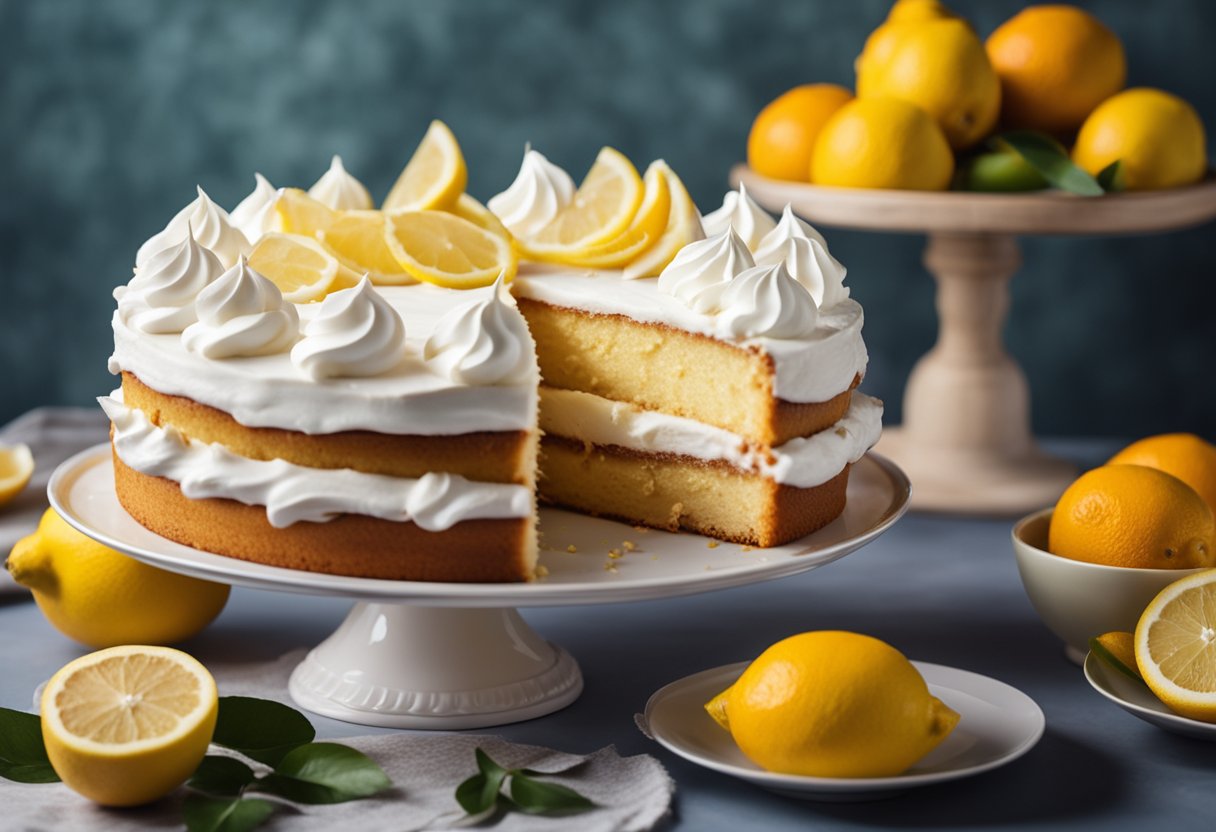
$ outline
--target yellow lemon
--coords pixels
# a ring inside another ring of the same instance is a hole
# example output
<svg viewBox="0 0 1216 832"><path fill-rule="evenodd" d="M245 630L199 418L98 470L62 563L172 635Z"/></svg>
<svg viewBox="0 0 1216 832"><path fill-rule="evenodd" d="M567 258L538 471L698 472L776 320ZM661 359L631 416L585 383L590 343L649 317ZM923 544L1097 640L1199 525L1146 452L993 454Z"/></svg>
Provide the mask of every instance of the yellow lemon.
<svg viewBox="0 0 1216 832"><path fill-rule="evenodd" d="M205 628L223 609L230 591L228 586L181 575L145 565L99 543L72 528L52 509L46 510L36 531L18 542L7 559L7 568L16 582L30 588L41 611L60 632L93 648L124 644L169 644L185 640Z"/></svg>
<svg viewBox="0 0 1216 832"><path fill-rule="evenodd" d="M417 280L453 289L470 289L491 285L502 273L505 283L512 281L517 269L517 256L510 240L486 230L454 214L441 211L408 211L389 215L384 239L403 269Z"/></svg>
<svg viewBox="0 0 1216 832"><path fill-rule="evenodd" d="M358 276L366 273L374 284L390 285L409 284L416 282L401 266L387 244L385 235L386 216L383 212L371 210L353 210L341 212L317 233L317 237L342 265Z"/></svg>
<svg viewBox="0 0 1216 832"><path fill-rule="evenodd" d="M1128 632L1112 631L1101 635L1090 640L1091 651L1098 657L1115 669L1131 678L1142 681L1143 678L1138 669L1135 654L1134 634Z"/></svg>
<svg viewBox="0 0 1216 832"><path fill-rule="evenodd" d="M810 84L793 88L777 98L764 107L754 121L748 136L747 155L749 166L759 174L773 178L796 181L809 180L810 161L816 139L824 123L842 106L854 97L850 91L834 84Z"/></svg>
<svg viewBox="0 0 1216 832"><path fill-rule="evenodd" d="M467 194L461 194L453 206L449 209L451 213L464 219L485 230L513 243L514 237L494 213L483 204Z"/></svg>
<svg viewBox="0 0 1216 832"><path fill-rule="evenodd" d="M1109 97L1093 111L1081 126L1073 150L1073 159L1078 166L1095 175L1115 161L1120 161L1119 179L1126 190L1147 190L1171 188L1192 184L1203 178L1207 168L1206 141L1203 123L1192 106L1181 98L1160 90L1148 88L1133 88Z"/></svg>
<svg viewBox="0 0 1216 832"><path fill-rule="evenodd" d="M382 208L385 212L413 211L451 208L464 191L467 183L467 167L457 140L445 123L435 120L430 125L427 132L383 203Z"/></svg>
<svg viewBox="0 0 1216 832"><path fill-rule="evenodd" d="M306 191L295 188L286 188L275 204L275 209L281 231L285 233L307 236L315 236L330 225L339 216L338 212L310 196Z"/></svg>
<svg viewBox="0 0 1216 832"><path fill-rule="evenodd" d="M25 487L33 475L35 465L30 449L26 444L0 445L0 506L10 503Z"/></svg>
<svg viewBox="0 0 1216 832"><path fill-rule="evenodd" d="M850 632L822 631L799 634L772 645L751 664L725 694L707 703L707 709L719 724L725 722L741 751L758 765L769 771L823 777L881 777L901 774L936 747L955 728L960 716L930 694L921 674L901 653L878 639Z"/></svg>
<svg viewBox="0 0 1216 832"><path fill-rule="evenodd" d="M842 106L822 128L812 156L811 179L814 184L844 187L922 190L942 190L948 187L953 173L954 158L944 134L936 122L917 106L896 98L860 98Z"/></svg>
<svg viewBox="0 0 1216 832"><path fill-rule="evenodd" d="M1216 722L1216 570L1208 570L1174 582L1161 591L1143 612L1135 631L1135 658L1143 679L1158 698L1170 709L1184 716L1207 722Z"/></svg>
<svg viewBox="0 0 1216 832"><path fill-rule="evenodd" d="M938 0L899 0L891 8L885 21L870 34L864 44L862 52L854 62L855 72L859 72L863 63L881 64L889 58L899 40L899 31L906 26L930 20L955 18L957 16Z"/></svg>
<svg viewBox="0 0 1216 832"><path fill-rule="evenodd" d="M1000 110L1000 81L982 44L972 29L963 20L944 18L901 25L894 32L888 53L881 57L863 55L857 65L857 93L859 98L894 97L913 103L929 113L940 125L953 149L964 149L974 145L994 129Z"/></svg>
<svg viewBox="0 0 1216 832"><path fill-rule="evenodd" d="M628 263L623 272L624 279L634 279L656 276L669 264L682 247L704 237L699 211L679 177L663 160L657 160L650 168L658 170L667 181L669 193L669 212L661 235L654 244Z"/></svg>
<svg viewBox="0 0 1216 832"><path fill-rule="evenodd" d="M299 304L322 300L334 287L334 283L345 268L322 244L312 237L272 232L264 235L249 254L249 266L270 280L280 289L285 300Z"/></svg>
<svg viewBox="0 0 1216 832"><path fill-rule="evenodd" d="M145 804L168 794L188 779L201 763L213 734L219 710L215 680L197 660L175 649L151 646L119 646L77 658L57 672L47 684L41 697L41 720L43 739L51 765L65 784L82 795L104 805L120 807Z"/></svg>

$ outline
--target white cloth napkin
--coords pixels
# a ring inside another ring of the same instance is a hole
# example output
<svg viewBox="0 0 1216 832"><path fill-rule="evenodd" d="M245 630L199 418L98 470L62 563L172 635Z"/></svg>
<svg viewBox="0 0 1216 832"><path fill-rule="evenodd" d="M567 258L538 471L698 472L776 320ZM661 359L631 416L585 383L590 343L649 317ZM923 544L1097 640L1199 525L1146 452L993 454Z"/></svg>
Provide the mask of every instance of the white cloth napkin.
<svg viewBox="0 0 1216 832"><path fill-rule="evenodd" d="M35 462L35 470L31 481L12 503L0 508L0 566L6 560L10 550L16 542L33 531L48 505L46 490L51 473L60 463L76 453L107 438L108 422L100 408L77 408L46 407L32 410L0 429L0 444L24 443L30 446ZM0 569L0 596L27 592L24 588L14 583L5 570Z"/></svg>
<svg viewBox="0 0 1216 832"><path fill-rule="evenodd" d="M593 801L597 808L578 815L543 817L509 813L489 827L502 832L560 831L578 828L579 832L641 832L652 828L669 813L674 785L660 762L650 755L622 757L610 746L585 756L514 743L495 736L458 733L401 732L368 736L326 738L359 749L377 762L395 784L393 790L381 796L342 804L279 810L263 828L271 832L319 832L346 828L369 832L409 832L458 828L466 818L453 797L455 785L476 772L474 749L481 746L494 760L509 768L525 767L556 774L544 780L571 786ZM67 832L128 832L180 828L182 791L150 806L125 810L102 809L59 784L29 785L0 781L0 796L5 828ZM221 695L249 695L291 703L286 692L289 674L306 652L301 649L270 663L211 665Z"/></svg>

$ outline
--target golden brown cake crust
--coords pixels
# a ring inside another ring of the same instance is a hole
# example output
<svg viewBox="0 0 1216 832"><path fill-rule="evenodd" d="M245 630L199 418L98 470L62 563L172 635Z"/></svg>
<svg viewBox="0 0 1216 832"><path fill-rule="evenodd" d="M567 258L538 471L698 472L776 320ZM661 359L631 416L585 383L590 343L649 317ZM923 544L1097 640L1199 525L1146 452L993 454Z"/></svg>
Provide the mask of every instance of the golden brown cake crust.
<svg viewBox="0 0 1216 832"><path fill-rule="evenodd" d="M300 522L281 529L270 526L263 506L249 506L229 499L188 499L173 480L142 474L125 465L114 453L116 495L126 511L143 526L168 539L206 551L267 565L339 575L397 580L460 582L506 582L527 580L531 573L531 550L535 545L531 518L466 520L442 532L429 532L412 523L400 523L359 515L343 515L327 523Z"/></svg>
<svg viewBox="0 0 1216 832"><path fill-rule="evenodd" d="M237 422L230 414L185 397L162 393L149 387L132 373L122 372L124 403L140 410L157 426L171 425L187 436L204 442L221 444L240 456L257 460L281 459L307 467L331 469L348 468L366 473L415 479L429 472L447 472L484 482L530 484L532 480L529 434L525 431L481 432L446 436L401 435L354 431L315 435L275 428L247 427Z"/></svg>

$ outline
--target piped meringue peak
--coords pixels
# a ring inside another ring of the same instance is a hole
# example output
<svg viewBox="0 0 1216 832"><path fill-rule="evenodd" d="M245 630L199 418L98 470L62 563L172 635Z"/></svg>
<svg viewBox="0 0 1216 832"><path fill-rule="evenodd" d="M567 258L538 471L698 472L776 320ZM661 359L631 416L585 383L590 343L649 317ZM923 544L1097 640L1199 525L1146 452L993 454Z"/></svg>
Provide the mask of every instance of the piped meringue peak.
<svg viewBox="0 0 1216 832"><path fill-rule="evenodd" d="M182 342L187 349L214 360L245 356L269 355L285 351L298 338L299 324L298 313L293 305L285 301L276 285L249 266L242 255L237 263L199 293L194 303L197 320L182 332Z"/></svg>
<svg viewBox="0 0 1216 832"><path fill-rule="evenodd" d="M291 350L291 360L298 370L313 380L337 377L363 377L380 375L400 364L405 352L405 327L396 310L376 292L366 274L356 286L328 294L321 303L317 315L302 328L304 336Z"/></svg>
<svg viewBox="0 0 1216 832"><path fill-rule="evenodd" d="M499 218L512 234L518 237L529 237L538 232L572 201L576 189L573 180L566 171L551 162L539 152L528 147L525 151L519 172L509 187L489 200L486 206Z"/></svg>
<svg viewBox="0 0 1216 832"><path fill-rule="evenodd" d="M229 215L231 224L243 233L252 245L256 243L266 232L274 230L275 206L283 190L277 189L260 173L255 173L255 189L239 203Z"/></svg>
<svg viewBox="0 0 1216 832"><path fill-rule="evenodd" d="M454 382L474 386L529 384L535 377L532 340L523 317L514 304L504 299L504 282L501 274L493 285L485 290L484 296L452 309L440 319L424 347L424 359Z"/></svg>
<svg viewBox="0 0 1216 832"><path fill-rule="evenodd" d="M335 210L371 210L374 206L371 196L366 187L346 170L339 156L335 154L332 158L330 167L308 191L309 196Z"/></svg>
<svg viewBox="0 0 1216 832"><path fill-rule="evenodd" d="M211 200L199 185L196 199L177 213L164 228L141 246L136 255L136 271L142 269L153 256L192 235L202 246L212 251L226 268L233 266L241 255L247 255L251 249L247 237L233 225L228 214Z"/></svg>
<svg viewBox="0 0 1216 832"><path fill-rule="evenodd" d="M694 311L710 315L718 309L722 293L734 278L755 265L751 252L733 228L728 226L724 231L686 246L680 250L670 264L663 270L658 279L658 289L677 298Z"/></svg>
<svg viewBox="0 0 1216 832"><path fill-rule="evenodd" d="M843 282L848 270L828 252L823 236L796 217L787 204L779 224L764 237L755 253L756 265L771 265L783 262L791 276L809 291L820 309L832 307L849 297L850 292Z"/></svg>
<svg viewBox="0 0 1216 832"><path fill-rule="evenodd" d="M734 228L749 249L754 252L758 247L762 238L776 227L776 223L769 214L759 207L749 196L744 185L740 184L738 191L727 192L719 209L704 216L702 221L705 232L711 238L723 232L729 227Z"/></svg>
<svg viewBox="0 0 1216 832"><path fill-rule="evenodd" d="M128 285L115 289L119 318L130 327L149 334L168 334L179 333L196 321L195 298L224 272L224 267L214 253L197 242L187 220L187 233L181 241L150 256Z"/></svg>
<svg viewBox="0 0 1216 832"><path fill-rule="evenodd" d="M731 281L722 294L720 311L717 316L717 329L724 337L739 338L762 337L776 339L795 339L807 336L815 329L818 321L818 310L809 292L791 277L782 261L774 265L758 266L747 270Z"/></svg>

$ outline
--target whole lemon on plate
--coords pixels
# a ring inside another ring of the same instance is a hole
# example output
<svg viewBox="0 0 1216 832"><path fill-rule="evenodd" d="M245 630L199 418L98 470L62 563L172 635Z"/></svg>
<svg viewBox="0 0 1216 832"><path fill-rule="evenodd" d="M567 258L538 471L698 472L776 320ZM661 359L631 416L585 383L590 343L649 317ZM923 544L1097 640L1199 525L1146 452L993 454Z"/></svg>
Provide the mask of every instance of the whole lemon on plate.
<svg viewBox="0 0 1216 832"><path fill-rule="evenodd" d="M1193 434L1183 433L1172 433L1149 437L1138 441L1126 447L1110 459L1107 464L1128 464L1145 466L1161 470L1181 480L1197 492L1216 514L1216 446Z"/></svg>
<svg viewBox="0 0 1216 832"><path fill-rule="evenodd" d="M62 634L94 648L125 644L171 644L191 637L208 625L225 606L231 587L174 573L141 563L95 541L71 527L52 509L46 510L36 531L18 542L7 559L7 568L16 582L30 588L41 611Z"/></svg>
<svg viewBox="0 0 1216 832"><path fill-rule="evenodd" d="M1157 469L1138 465L1116 464L1096 468L1082 475L1063 493L1054 510L1049 529L1048 550L1054 554L1076 560L1119 567L1186 569L1216 565L1216 523L1211 509L1191 487L1175 477Z"/></svg>
<svg viewBox="0 0 1216 832"><path fill-rule="evenodd" d="M853 94L845 88L832 84L810 84L793 88L769 103L757 116L751 128L748 139L748 162L752 169L764 176L785 180L804 181L809 180L811 156L815 141L824 123L842 106L852 100Z"/></svg>
<svg viewBox="0 0 1216 832"><path fill-rule="evenodd" d="M1146 190L1172 188L1192 184L1203 178L1207 168L1206 141L1203 123L1192 106L1181 98L1160 90L1148 88L1133 88L1120 93L1106 100L1086 119L1077 136L1072 155L1077 165L1094 175L1115 161L1121 162L1118 177L1126 190Z"/></svg>
<svg viewBox="0 0 1216 832"><path fill-rule="evenodd" d="M1026 8L997 28L986 41L987 54L1000 80L1002 93L1001 120L1007 127L1040 130L1051 133L1067 133L1075 130L1100 103L1123 88L1126 77L1126 59L1122 43L1114 33L1090 13L1071 5L1043 5Z"/></svg>
<svg viewBox="0 0 1216 832"><path fill-rule="evenodd" d="M809 776L843 778L881 777L901 774L936 747L956 727L960 716L932 695L919 672L899 651L874 637L839 631L806 632L775 643L754 660L732 686L705 705L712 717L729 730L743 754L768 771Z"/></svg>
<svg viewBox="0 0 1216 832"><path fill-rule="evenodd" d="M954 18L940 18L897 26L887 50L881 55L863 53L857 64L857 94L859 98L895 97L917 105L937 120L953 149L965 149L975 144L992 131L1000 111L1001 84L978 37L965 21Z"/></svg>
<svg viewBox="0 0 1216 832"><path fill-rule="evenodd" d="M859 98L841 107L822 128L812 155L811 181L816 184L842 187L921 190L942 190L948 187L953 172L954 158L944 134L936 122L917 106L896 98Z"/></svg>

